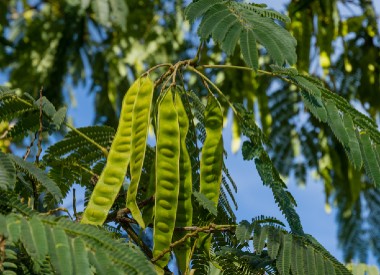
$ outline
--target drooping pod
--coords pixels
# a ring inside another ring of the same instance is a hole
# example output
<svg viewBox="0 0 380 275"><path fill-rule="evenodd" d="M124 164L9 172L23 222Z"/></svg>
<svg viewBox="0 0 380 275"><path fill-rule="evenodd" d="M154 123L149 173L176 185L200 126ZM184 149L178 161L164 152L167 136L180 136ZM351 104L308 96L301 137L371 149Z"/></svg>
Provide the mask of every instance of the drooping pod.
<svg viewBox="0 0 380 275"><path fill-rule="evenodd" d="M154 224L153 239L154 243L153 248L153 256L154 258L160 255L162 251L170 247L175 224L177 210L179 186L180 179L179 172L180 144L180 132L178 122L178 115L173 100L171 89L169 89L158 106L157 132L156 157L156 193L154 213ZM167 253L155 263L162 268L166 267L171 255Z"/></svg>
<svg viewBox="0 0 380 275"><path fill-rule="evenodd" d="M215 208L217 208L221 186L223 158L223 150L224 150L222 134L223 120L223 114L220 105L214 97L210 96L205 111L205 122L206 136L201 153L200 168L200 193L204 195L214 203ZM200 238L197 245L209 254L211 244L211 234L199 233Z"/></svg>
<svg viewBox="0 0 380 275"><path fill-rule="evenodd" d="M222 136L223 118L221 107L215 98L209 97L208 103L205 110L205 122L206 136L201 153L200 168L200 193L204 194L209 199L215 203L215 207L217 207L219 197L222 175L223 153L223 140Z"/></svg>
<svg viewBox="0 0 380 275"><path fill-rule="evenodd" d="M130 211L133 217L142 228L145 228L145 224L137 204L136 199L145 155L148 132L150 121L150 117L154 87L152 86L142 86L135 101L132 118L131 156L130 161L130 165L131 181L128 190L126 204Z"/></svg>
<svg viewBox="0 0 380 275"><path fill-rule="evenodd" d="M186 138L189 128L189 120L179 93L176 93L175 98L175 105L178 115L178 119L180 135L180 159L179 163L180 177L178 203L175 227L186 227L192 225L193 208L191 199L192 191L192 170L190 157L186 145ZM178 265L182 273L185 274L189 267L191 250L191 241L189 237L185 242L175 247L174 250ZM183 232L177 232L173 237L173 242L183 237L187 233Z"/></svg>
<svg viewBox="0 0 380 275"><path fill-rule="evenodd" d="M89 202L82 218L81 223L97 225L102 225L106 219L109 211L112 206L121 187L125 177L128 165L130 161L132 126L132 117L135 100L140 90L149 90L153 89L154 83L147 77L141 77L134 82L127 92L123 100L121 113L118 128L110 149L106 164L101 174L92 194Z"/></svg>

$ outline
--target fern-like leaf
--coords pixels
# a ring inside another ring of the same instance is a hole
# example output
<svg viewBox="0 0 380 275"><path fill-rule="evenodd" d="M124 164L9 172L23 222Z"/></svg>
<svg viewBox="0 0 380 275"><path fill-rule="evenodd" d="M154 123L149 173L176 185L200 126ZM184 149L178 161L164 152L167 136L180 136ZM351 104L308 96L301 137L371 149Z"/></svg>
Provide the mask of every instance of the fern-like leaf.
<svg viewBox="0 0 380 275"><path fill-rule="evenodd" d="M9 159L8 155L5 154L0 151L0 190L3 191L9 190L13 190L16 182L16 171L12 161Z"/></svg>
<svg viewBox="0 0 380 275"><path fill-rule="evenodd" d="M297 275L301 275L305 274L305 269L304 265L306 261L304 257L303 248L303 247L298 240L293 240L292 245L292 254L293 256L291 260L291 270L292 274Z"/></svg>
<svg viewBox="0 0 380 275"><path fill-rule="evenodd" d="M28 254L38 261L42 263L46 256L48 251L48 244L47 239L45 233L45 229L43 225L40 220L34 217L28 222L24 219L22 219L21 224L21 241L23 242Z"/></svg>
<svg viewBox="0 0 380 275"><path fill-rule="evenodd" d="M45 172L35 166L34 164L27 162L20 158L16 156L12 155L10 155L10 157L13 162L18 170L24 173L33 180L45 187L48 192L52 195L57 202L59 202L63 197L61 190L59 188L56 183L49 178L45 173Z"/></svg>
<svg viewBox="0 0 380 275"><path fill-rule="evenodd" d="M363 163L362 156L360 148L360 145L358 140L357 135L351 116L348 114L344 113L343 116L343 121L349 140L349 156L351 161L356 169L361 169Z"/></svg>
<svg viewBox="0 0 380 275"><path fill-rule="evenodd" d="M317 271L316 269L315 258L314 251L313 247L308 246L304 251L305 260L306 258L307 260L307 274L317 274L316 271Z"/></svg>
<svg viewBox="0 0 380 275"><path fill-rule="evenodd" d="M295 205L294 200L288 191L286 193L286 185L281 178L278 172L274 166L268 154L262 145L265 141L261 132L256 125L253 115L245 110L244 106L237 106L241 111L243 119L238 122L241 123L242 133L250 139L250 141L244 141L242 151L244 160L250 160L254 158L257 170L264 184L270 187L273 193L275 200L288 222L292 230L292 232L297 234L302 235L303 231L299 216L295 210Z"/></svg>
<svg viewBox="0 0 380 275"><path fill-rule="evenodd" d="M59 130L59 129L63 123L66 117L67 109L66 107L61 107L57 112L56 111L52 117L52 121L51 126L52 130Z"/></svg>
<svg viewBox="0 0 380 275"><path fill-rule="evenodd" d="M276 266L279 271L281 275L288 275L290 270L290 263L292 247L292 236L290 235L285 234L282 236L282 240L280 249L279 254L277 258ZM316 274L314 273L308 273L311 274Z"/></svg>
<svg viewBox="0 0 380 275"><path fill-rule="evenodd" d="M26 114L25 114L17 120L17 122L10 130L7 135L7 137L14 139L19 140L23 138L29 134L29 131L33 133L37 132L40 126L39 125L39 114L37 110L32 111L34 112L30 112Z"/></svg>
<svg viewBox="0 0 380 275"><path fill-rule="evenodd" d="M321 98L318 98L311 94L307 92L303 91L301 91L301 95L306 108L319 120L323 122L327 122L327 112L322 102Z"/></svg>
<svg viewBox="0 0 380 275"><path fill-rule="evenodd" d="M368 176L374 184L376 187L380 187L380 167L378 162L377 161L374 147L372 146L370 138L368 134L366 133L361 133L360 136L361 151L363 156L364 162L364 166Z"/></svg>
<svg viewBox="0 0 380 275"><path fill-rule="evenodd" d="M259 6L240 3L233 1L221 1L200 0L190 4L185 11L185 16L192 23L197 17L202 17L201 23L198 30L198 35L204 40L211 36L221 47L228 55L232 54L239 40L244 60L251 68L258 69L258 62L256 41L262 44L266 49L276 64L282 65L286 62L292 65L296 62L296 51L295 53L296 40L284 29L275 23L273 19L280 20L286 22L290 21L287 17L274 11L271 11Z"/></svg>
<svg viewBox="0 0 380 275"><path fill-rule="evenodd" d="M252 68L258 69L258 55L257 51L255 47L252 47L252 45L256 45L256 39L252 32L246 29L245 29L241 32L240 43L241 51L244 59L248 66Z"/></svg>
<svg viewBox="0 0 380 275"><path fill-rule="evenodd" d="M217 215L217 208L216 208L214 203L210 200L203 194L196 191L193 191L193 194L196 199L201 206L215 216Z"/></svg>
<svg viewBox="0 0 380 275"><path fill-rule="evenodd" d="M75 262L74 269L74 274L80 274L89 275L91 274L89 269L90 265L88 255L88 253L86 249L84 241L83 241L79 238L73 238L75 239L71 240L71 244L73 259Z"/></svg>
<svg viewBox="0 0 380 275"><path fill-rule="evenodd" d="M32 263L34 272L40 274L94 274L138 274L155 274L153 266L137 248L131 244L115 240L103 230L92 226L74 223L65 219L60 219L35 215L30 219L15 214L11 214L7 216L0 215L0 235L6 236L7 242L16 244L20 243L25 248L27 256Z"/></svg>
<svg viewBox="0 0 380 275"><path fill-rule="evenodd" d="M236 210L238 209L238 206L233 193L232 192L232 191L224 175L222 178L222 182L223 186L226 190Z"/></svg>
<svg viewBox="0 0 380 275"><path fill-rule="evenodd" d="M347 265L347 268L351 271L353 275L376 275L380 274L378 267L365 264L361 263L359 264L355 264L351 263Z"/></svg>
<svg viewBox="0 0 380 275"><path fill-rule="evenodd" d="M8 137L17 138L21 138L25 136L30 132L36 132L40 126L40 118L39 111L41 108L43 116L42 119L43 126L43 130L51 132L59 129L64 121L66 114L66 108L64 107L57 111L51 102L45 97L42 98L35 101L29 94L25 93L21 95L11 90L5 89L5 91L0 91L0 121L4 120L7 121L14 121L15 125L10 130L7 135Z"/></svg>
<svg viewBox="0 0 380 275"><path fill-rule="evenodd" d="M322 255L318 253L316 253L315 256L316 272L322 275L323 275L325 270L325 263Z"/></svg>
<svg viewBox="0 0 380 275"><path fill-rule="evenodd" d="M237 240L242 244L250 240L253 230L253 228L252 224L245 220L242 220L237 227L235 232Z"/></svg>
<svg viewBox="0 0 380 275"><path fill-rule="evenodd" d="M63 140L56 143L48 148L46 152L46 157L43 158L47 160L63 156L70 153L77 152L80 156L85 152L92 152L98 148L96 147L81 136L76 133L77 132L72 131L67 134ZM105 147L109 146L115 134L115 130L111 127L107 126L93 126L89 127L85 127L76 129L102 146Z"/></svg>
<svg viewBox="0 0 380 275"><path fill-rule="evenodd" d="M59 274L73 274L73 265L71 255L71 249L68 237L65 232L62 228L51 228L46 231L48 236L49 244L49 248L50 256L52 261L52 265Z"/></svg>
<svg viewBox="0 0 380 275"><path fill-rule="evenodd" d="M15 93L15 91L5 86L1 86L0 84L0 100L1 100L6 97L13 96Z"/></svg>
<svg viewBox="0 0 380 275"><path fill-rule="evenodd" d="M268 255L269 255L271 259L276 259L280 247L282 236L280 231L273 227L270 227L268 230L268 244L267 242L268 250Z"/></svg>
<svg viewBox="0 0 380 275"><path fill-rule="evenodd" d="M283 213L294 233L302 235L303 231L299 216L298 215L295 210L294 200L291 196L289 192L286 192L286 185L281 179L270 160L268 155L265 152L261 157L255 160L256 167L261 178L264 184L269 186L273 193L276 202Z"/></svg>
<svg viewBox="0 0 380 275"><path fill-rule="evenodd" d="M8 121L13 119L18 118L23 114L25 113L37 109L30 102L23 100L15 96L11 97L4 97L4 98L0 100L0 121L4 120L5 121L9 120Z"/></svg>
<svg viewBox="0 0 380 275"><path fill-rule="evenodd" d="M358 169L364 164L367 175L376 186L380 186L380 162L378 161L374 152L375 148L380 142L380 133L375 122L351 106L345 99L325 88L322 83L318 80L309 76L304 75L300 75L295 71L290 71L285 68L279 68L274 65L274 73L286 79L305 92L301 93L304 98L305 105L311 110L312 114L322 121L326 121L325 109L318 110L319 106L325 106L327 113L327 121L333 132L346 151L351 162L353 163L354 167ZM360 129L362 134L358 134L356 129Z"/></svg>
<svg viewBox="0 0 380 275"><path fill-rule="evenodd" d="M254 12L262 16L263 17L275 19L281 21L285 23L290 23L290 18L276 11L267 9L265 3L264 5L252 4L241 3L241 6Z"/></svg>
<svg viewBox="0 0 380 275"><path fill-rule="evenodd" d="M350 274L348 270L328 252L312 237L306 234L302 236L291 234L280 228L270 225L261 226L258 220L254 220L252 224L246 221L242 221L236 229L236 234L237 238L241 244L246 244L248 240L253 239L255 251L254 255L261 257L261 262L264 263L263 258L268 257L275 265L278 271L276 274L286 274L301 275L306 274L310 275L329 274ZM267 250L263 250L264 246L264 240L267 240L266 244ZM254 261L249 264L253 265ZM229 251L232 252L231 248Z"/></svg>
<svg viewBox="0 0 380 275"><path fill-rule="evenodd" d="M222 0L200 0L202 1L197 1L192 3L186 8L185 13L186 16L188 20L192 23L193 23L195 19L201 16L208 10L213 6L219 3L221 3L224 1Z"/></svg>
<svg viewBox="0 0 380 275"><path fill-rule="evenodd" d="M338 139L345 147L349 147L349 138L345 128L341 117L336 106L331 100L327 100L326 104L325 102L326 109L328 113L328 122L331 128L335 135Z"/></svg>
<svg viewBox="0 0 380 275"><path fill-rule="evenodd" d="M41 99L36 100L34 104L37 109L41 108L43 112L48 116L46 117L50 117L50 118L54 116L56 112L56 110L54 106L46 97L42 97Z"/></svg>
<svg viewBox="0 0 380 275"><path fill-rule="evenodd" d="M267 238L268 230L269 227L265 226L266 227L260 227L260 229L257 228L257 232L254 233L254 247L257 254L260 255L266 243L265 242Z"/></svg>

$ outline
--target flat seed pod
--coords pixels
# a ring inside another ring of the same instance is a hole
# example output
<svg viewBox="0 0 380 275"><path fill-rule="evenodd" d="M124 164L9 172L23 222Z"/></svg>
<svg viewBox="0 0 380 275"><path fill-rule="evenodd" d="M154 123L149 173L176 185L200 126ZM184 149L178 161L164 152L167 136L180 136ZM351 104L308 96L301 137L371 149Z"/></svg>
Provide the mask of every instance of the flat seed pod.
<svg viewBox="0 0 380 275"><path fill-rule="evenodd" d="M216 210L218 203L221 185L222 176L223 154L224 147L223 146L222 130L223 124L223 114L220 105L214 97L210 96L205 111L205 120L206 136L201 153L200 168L200 193L204 195L208 199L213 202ZM211 243L211 235L201 234L198 242L203 249L207 252L210 251Z"/></svg>
<svg viewBox="0 0 380 275"><path fill-rule="evenodd" d="M154 243L153 248L153 258L158 257L164 250L169 248L172 238L175 224L177 209L180 178L179 170L180 148L180 133L178 121L178 115L173 100L173 96L171 90L169 89L159 105L158 110L157 140L156 149L156 194L154 216L155 214L154 224L153 239ZM170 254L166 253L163 257L156 261L156 265L163 268L167 265L170 259ZM163 272L159 267L156 272Z"/></svg>
<svg viewBox="0 0 380 275"><path fill-rule="evenodd" d="M211 200L217 205L219 197L222 174L223 154L223 141L222 137L223 115L218 102L212 97L210 97L205 111L205 118L206 138L203 145L200 163L200 193L204 194L207 198Z"/></svg>
<svg viewBox="0 0 380 275"><path fill-rule="evenodd" d="M128 165L130 161L132 125L132 115L136 97L140 90L146 90L153 89L153 83L147 76L136 80L127 92L123 100L121 114L117 131L109 152L106 165L103 170L95 187L83 216L81 222L85 224L102 225L106 219L109 211L112 206L121 187L125 177Z"/></svg>
<svg viewBox="0 0 380 275"><path fill-rule="evenodd" d="M184 227L192 225L192 220L193 210L191 198L192 192L192 170L190 157L186 145L186 138L189 127L189 121L183 104L180 96L177 92L175 99L175 106L178 114L178 118L180 134L180 159L179 164L180 176L180 180L177 211L175 227ZM191 241L189 237L184 243L174 248L174 253L175 253L178 265L182 273L185 275L190 263L191 245ZM185 232L179 232L173 236L173 242L181 238L185 235Z"/></svg>
<svg viewBox="0 0 380 275"><path fill-rule="evenodd" d="M145 155L148 132L150 121L150 117L154 87L153 83L150 82L146 85L142 85L136 98L133 110L132 123L131 156L130 166L131 180L128 190L126 204L130 210L133 217L142 228L146 227L136 201L137 192L140 179Z"/></svg>

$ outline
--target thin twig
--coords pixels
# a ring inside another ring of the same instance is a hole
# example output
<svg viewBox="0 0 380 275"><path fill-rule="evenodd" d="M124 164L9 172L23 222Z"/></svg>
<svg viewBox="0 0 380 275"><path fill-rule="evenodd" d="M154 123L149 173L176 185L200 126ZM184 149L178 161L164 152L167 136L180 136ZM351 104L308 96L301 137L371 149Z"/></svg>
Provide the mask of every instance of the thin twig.
<svg viewBox="0 0 380 275"><path fill-rule="evenodd" d="M38 150L36 156L36 161L37 165L39 162L39 158L42 151L42 145L41 147L43 137L42 136L42 132L43 128L42 119L43 115L42 108L42 101L43 85L40 90L40 102L39 124L38 138L38 142L37 144Z"/></svg>
<svg viewBox="0 0 380 275"><path fill-rule="evenodd" d="M202 65L195 67L198 69L208 69L206 68L217 69L219 68L224 69L236 69L249 71L253 72L254 70L251 68L242 66L228 65ZM259 69L258 71L260 71Z"/></svg>
<svg viewBox="0 0 380 275"><path fill-rule="evenodd" d="M174 247L183 243L184 242L189 238L193 237L197 237L198 233L203 232L210 233L216 231L222 231L231 230L237 226L235 225L220 225L210 224L210 225L202 227L183 227L193 232L187 234L182 238L170 244L169 248L165 249L157 256L150 260L154 263L163 257L165 254L170 252ZM180 228L175 228L178 229Z"/></svg>
<svg viewBox="0 0 380 275"><path fill-rule="evenodd" d="M255 71L251 68L242 66L228 65L203 65L195 67L198 69L206 69L208 68L213 69L211 68L218 69L218 68L225 69L235 69L249 71L253 72ZM257 70L257 73L271 76L273 77L277 77L287 82L292 83L289 79L286 78L281 75L271 72L263 70Z"/></svg>
<svg viewBox="0 0 380 275"><path fill-rule="evenodd" d="M204 232L209 233L227 231L234 231L237 225L214 225L211 227L207 226L207 229L204 229L205 227L190 226L186 227L177 227L176 226L175 231L196 231L200 229L201 228L203 233Z"/></svg>
<svg viewBox="0 0 380 275"><path fill-rule="evenodd" d="M194 254L195 250L197 246L198 239L195 240L189 255L189 259L191 260ZM188 272L190 268L189 266L185 267L188 269L186 270L185 275L190 274L191 274L191 269L189 274Z"/></svg>
<svg viewBox="0 0 380 275"><path fill-rule="evenodd" d="M72 126L69 124L65 124L66 126L77 134L82 137L95 146L101 150L105 156L106 157L108 157L108 150L92 139L86 135L84 134L76 128Z"/></svg>
<svg viewBox="0 0 380 275"><path fill-rule="evenodd" d="M77 189L73 188L73 214L76 220L78 220L78 216L76 206L76 190Z"/></svg>
<svg viewBox="0 0 380 275"><path fill-rule="evenodd" d="M156 87L163 82L163 80L167 78L167 77L171 75L174 69L174 68L173 64L170 68L157 79L154 84Z"/></svg>
<svg viewBox="0 0 380 275"><path fill-rule="evenodd" d="M26 160L28 157L31 151L31 147L33 147L35 139L37 138L37 131L32 139L32 140L30 144L27 148L25 155L23 156L23 160Z"/></svg>
<svg viewBox="0 0 380 275"><path fill-rule="evenodd" d="M173 74L173 73L169 75L163 84L160 91L159 97L158 97L156 106L158 106L161 101L163 97L165 88L167 85Z"/></svg>
<svg viewBox="0 0 380 275"><path fill-rule="evenodd" d="M105 156L106 158L108 155L108 150L92 139L77 129L73 126L67 123L68 122L63 122L64 125L76 133L101 150ZM21 98L18 98L18 100L22 102L28 106L33 107L33 104L26 100Z"/></svg>
<svg viewBox="0 0 380 275"><path fill-rule="evenodd" d="M208 91L211 97L212 96L216 101L217 99L214 94L209 87L208 83L206 82L204 78L201 78L203 84L206 88Z"/></svg>
<svg viewBox="0 0 380 275"><path fill-rule="evenodd" d="M121 218L125 218L126 216L127 215L131 213L129 208L124 208L113 212L108 215L105 222L116 221L117 221ZM142 208L151 202L155 201L154 200L154 196L151 197L138 203L138 207L141 208ZM132 220L132 218L130 222L135 223L137 223Z"/></svg>
<svg viewBox="0 0 380 275"><path fill-rule="evenodd" d="M152 252L149 248L139 237L136 233L131 226L129 222L124 220L126 218L122 218L124 219L119 220L119 223L123 229L127 232L130 238L143 250L146 255L150 258L152 257Z"/></svg>
<svg viewBox="0 0 380 275"><path fill-rule="evenodd" d="M49 212L41 213L41 215L45 216L52 215L58 212L63 212L67 213L67 214L70 218L71 220L72 218L68 210L69 209L67 209L63 207L59 207L59 208L54 209L47 211Z"/></svg>
<svg viewBox="0 0 380 275"><path fill-rule="evenodd" d="M121 227L127 232L129 236L143 251L149 258L151 258L153 257L152 252L148 246L143 242L135 232L128 222L123 222L125 223L120 223ZM167 272L170 272L170 270L166 267L163 269Z"/></svg>
<svg viewBox="0 0 380 275"><path fill-rule="evenodd" d="M169 67L174 66L170 63L163 63L152 67L144 73L143 72L142 76L147 75L152 71L159 68L164 67Z"/></svg>
<svg viewBox="0 0 380 275"><path fill-rule="evenodd" d="M194 60L185 60L177 62L174 66L172 77L172 85L175 85L177 73L177 70L178 72L180 68L189 66L193 61Z"/></svg>
<svg viewBox="0 0 380 275"><path fill-rule="evenodd" d="M202 232L201 228L199 228L199 229L191 233L186 234L184 237L175 242L170 244L169 248L164 249L159 255L151 259L151 262L155 263L156 262L163 257L163 256L171 251L173 247L177 246L177 245L181 244L187 240L187 239L191 237L195 237L199 234L198 233Z"/></svg>
<svg viewBox="0 0 380 275"><path fill-rule="evenodd" d="M196 66L199 61L201 57L201 51L203 47L204 42L202 41L198 47L197 52L195 56L189 63L189 65L194 66Z"/></svg>
<svg viewBox="0 0 380 275"><path fill-rule="evenodd" d="M197 141L196 133L196 129L194 116L190 110L188 113L187 113L189 117L189 121L191 122L191 128L193 128L188 131L193 131L193 137L192 141L195 146L196 154L195 154L198 161L199 163L199 155L198 153L200 152ZM180 75L185 96L185 104L191 111L191 106L188 92L186 92L185 87L183 76L182 72Z"/></svg>
<svg viewBox="0 0 380 275"><path fill-rule="evenodd" d="M219 88L206 76L195 68L191 66L187 67L192 71L199 75L202 79L209 83L226 102L228 103L235 114L238 115L238 113L234 106L233 105Z"/></svg>

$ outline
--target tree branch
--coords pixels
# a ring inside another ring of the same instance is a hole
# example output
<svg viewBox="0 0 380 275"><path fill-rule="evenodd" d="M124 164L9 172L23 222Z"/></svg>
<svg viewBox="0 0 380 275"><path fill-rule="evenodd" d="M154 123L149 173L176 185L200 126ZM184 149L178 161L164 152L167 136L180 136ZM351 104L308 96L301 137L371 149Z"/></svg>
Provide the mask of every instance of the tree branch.
<svg viewBox="0 0 380 275"><path fill-rule="evenodd" d="M209 233L216 231L230 231L234 228L236 228L236 225L220 225L210 224L210 225L202 227L190 227L176 228L176 230L181 231L194 231L192 232L187 234L182 238L175 242L171 244L170 244L169 248L168 248L164 250L157 256L150 260L154 263L160 259L167 253L168 253L176 246L181 244L187 240L189 238L193 237L197 237L198 233L202 232Z"/></svg>
<svg viewBox="0 0 380 275"><path fill-rule="evenodd" d="M108 215L105 222L115 221L119 221L121 219L125 219L127 215L131 213L129 208L122 208L124 209L120 209L113 212ZM141 208L142 208L151 202L155 201L154 200L154 196L151 197L139 203L138 202L138 207ZM131 218L129 222L133 221ZM134 223L136 222L131 222Z"/></svg>
<svg viewBox="0 0 380 275"><path fill-rule="evenodd" d="M133 229L130 224L128 218L120 218L117 220L121 226L128 234L131 239L143 250L146 255L150 258L152 257L152 252L149 248L139 237Z"/></svg>

